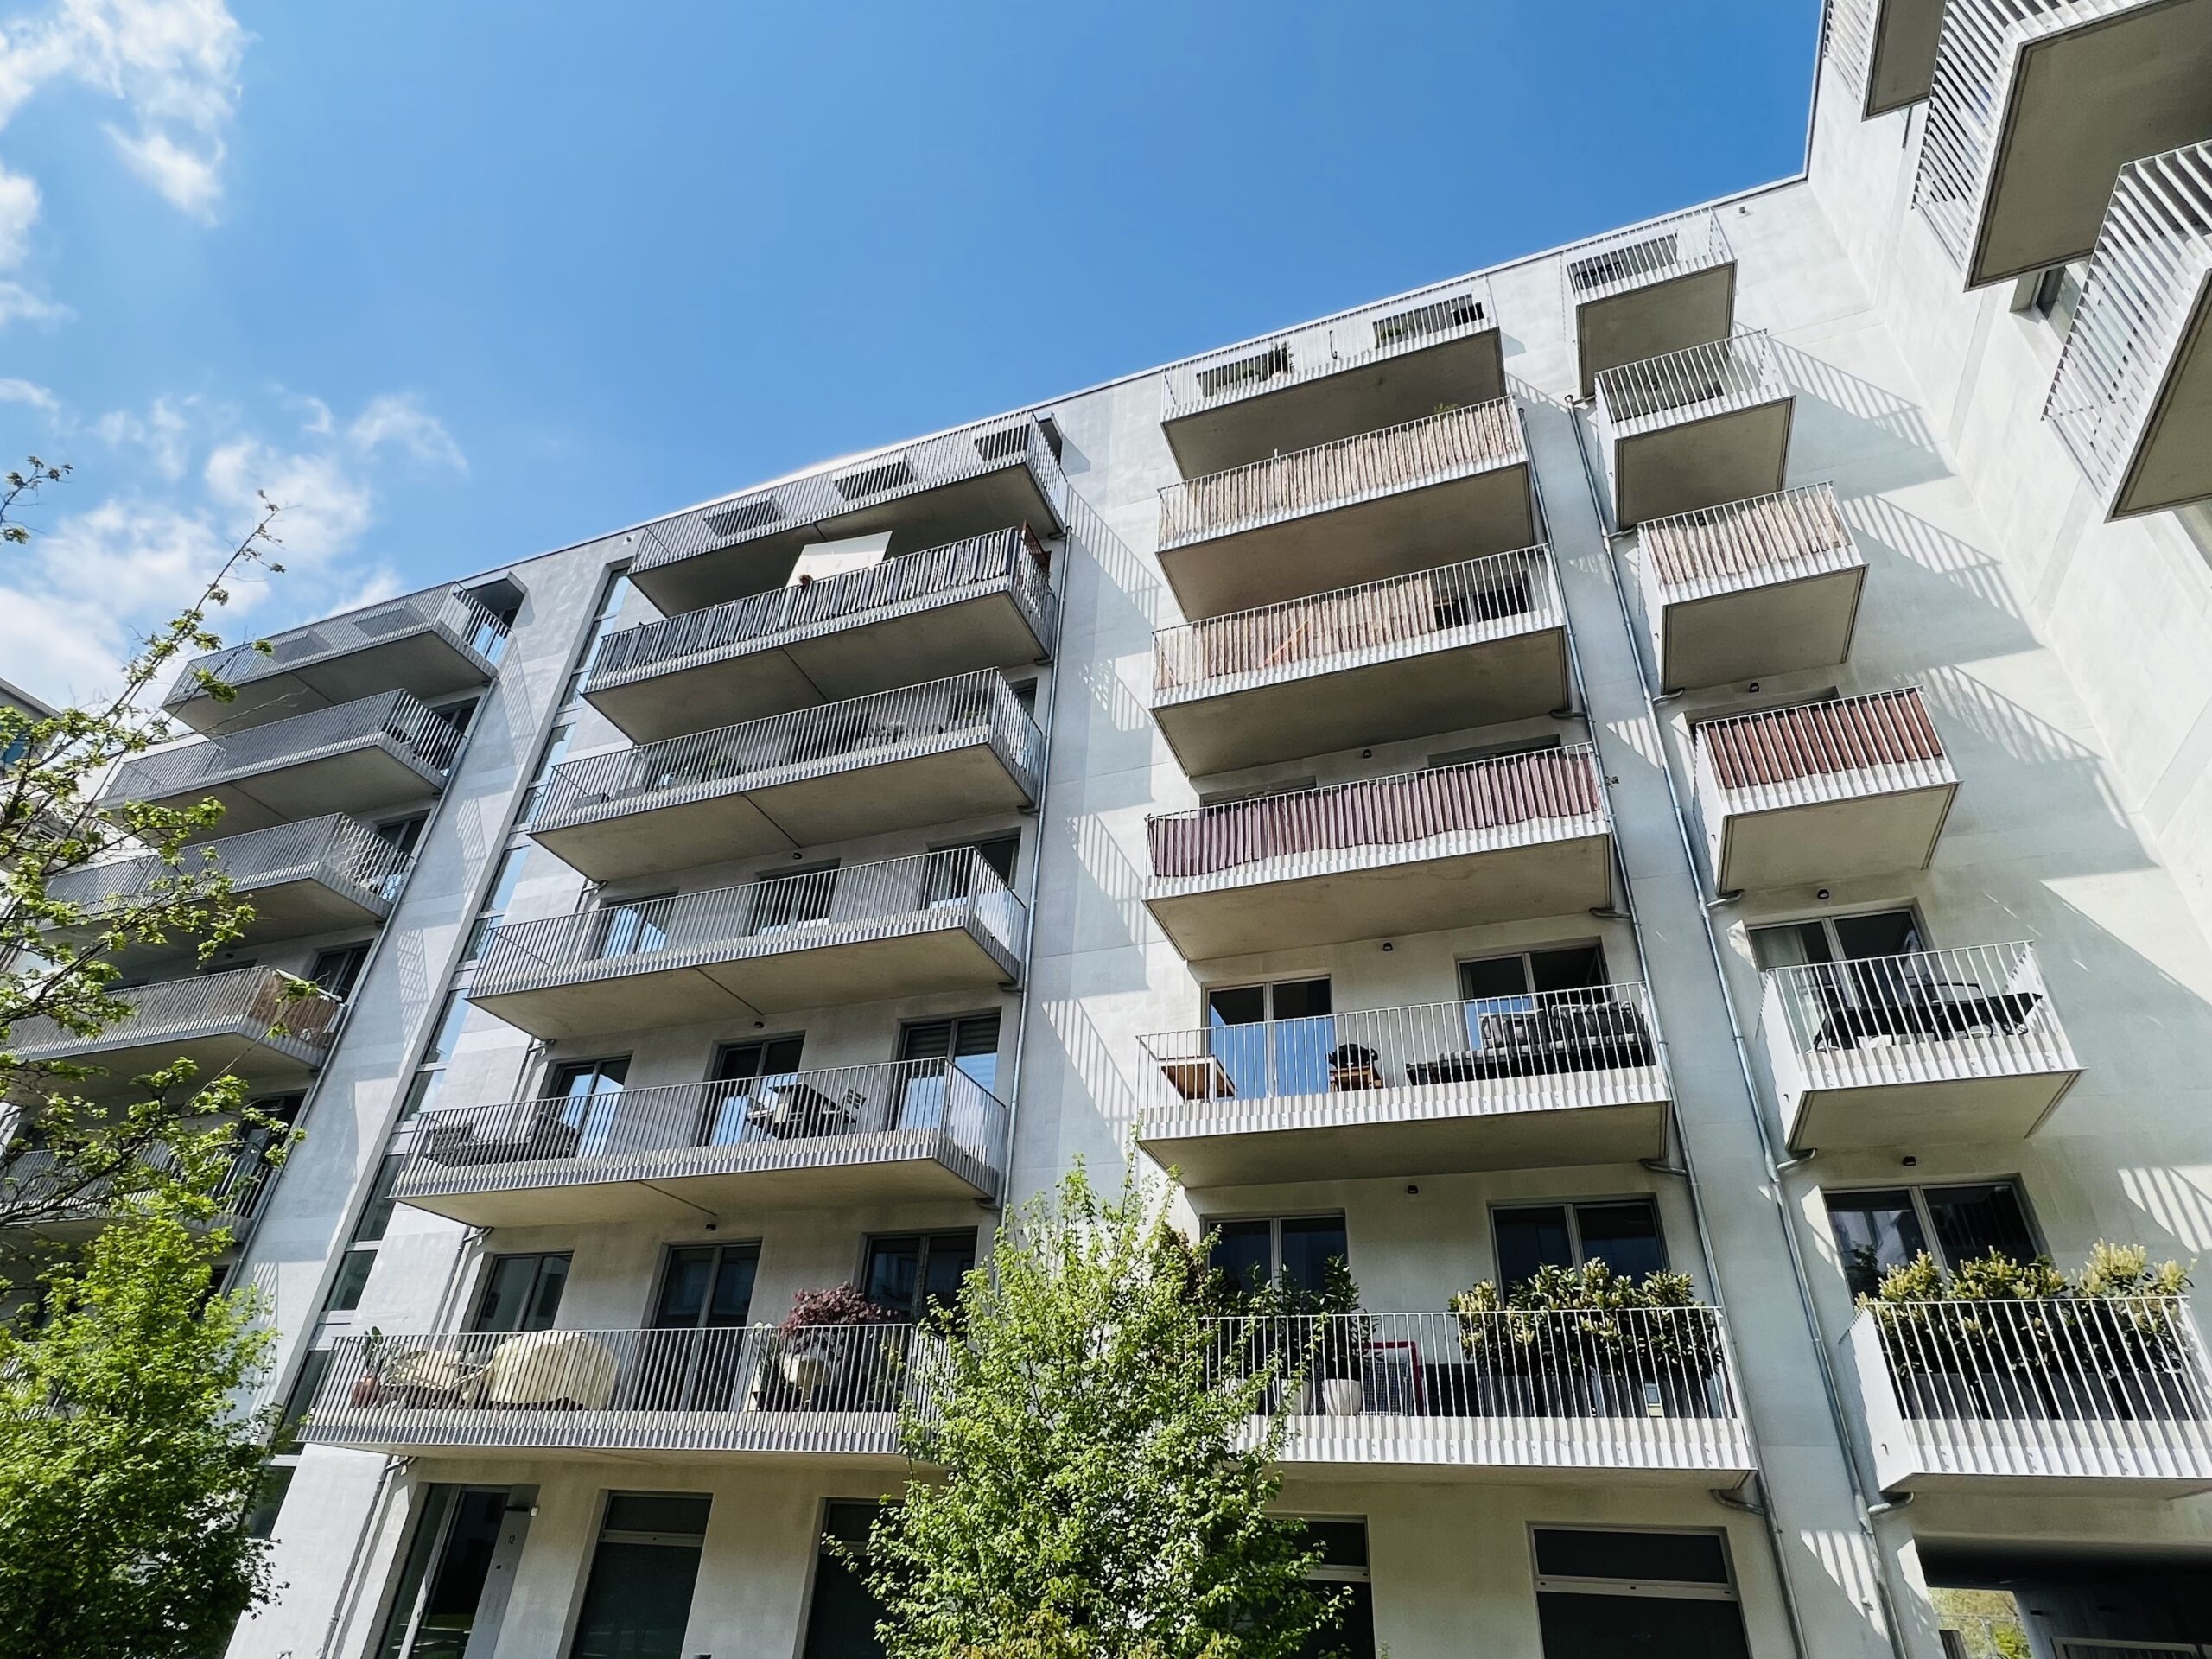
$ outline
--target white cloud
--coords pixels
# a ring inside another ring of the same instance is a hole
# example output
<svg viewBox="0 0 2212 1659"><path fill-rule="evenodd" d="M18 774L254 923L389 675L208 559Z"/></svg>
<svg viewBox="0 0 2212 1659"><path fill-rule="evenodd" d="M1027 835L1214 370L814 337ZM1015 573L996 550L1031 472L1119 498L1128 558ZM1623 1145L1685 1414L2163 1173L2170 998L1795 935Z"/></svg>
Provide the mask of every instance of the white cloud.
<svg viewBox="0 0 2212 1659"><path fill-rule="evenodd" d="M189 466L193 434L186 414L198 401L189 397L178 401L157 396L143 417L127 410L110 411L92 423L93 432L113 448L133 446L143 448L161 477L173 482L181 478Z"/></svg>
<svg viewBox="0 0 2212 1659"><path fill-rule="evenodd" d="M283 562L297 574L307 575L351 549L372 521L373 496L367 482L354 473L348 458L331 453L283 453L255 438L242 438L219 444L210 454L202 474L212 501L242 522L260 512L263 495L282 510L275 533L287 550Z"/></svg>
<svg viewBox="0 0 2212 1659"><path fill-rule="evenodd" d="M72 321L76 315L71 308L37 295L16 282L0 279L0 327L17 320L50 325Z"/></svg>
<svg viewBox="0 0 2212 1659"><path fill-rule="evenodd" d="M14 173L0 163L0 269L12 269L20 264L28 253L30 232L41 212L41 194L35 181L23 175Z"/></svg>
<svg viewBox="0 0 2212 1659"><path fill-rule="evenodd" d="M221 193L220 166L226 150L219 139L209 140L204 149L195 150L176 142L166 130L156 129L132 135L110 124L104 129L127 165L178 208L204 221L212 222Z"/></svg>
<svg viewBox="0 0 2212 1659"><path fill-rule="evenodd" d="M0 378L0 402L22 404L48 414L58 414L60 408L59 402L49 389L18 378Z"/></svg>
<svg viewBox="0 0 2212 1659"><path fill-rule="evenodd" d="M387 444L397 445L418 461L467 473L467 461L442 422L422 409L411 397L400 394L386 394L373 397L346 429L350 442L365 455Z"/></svg>

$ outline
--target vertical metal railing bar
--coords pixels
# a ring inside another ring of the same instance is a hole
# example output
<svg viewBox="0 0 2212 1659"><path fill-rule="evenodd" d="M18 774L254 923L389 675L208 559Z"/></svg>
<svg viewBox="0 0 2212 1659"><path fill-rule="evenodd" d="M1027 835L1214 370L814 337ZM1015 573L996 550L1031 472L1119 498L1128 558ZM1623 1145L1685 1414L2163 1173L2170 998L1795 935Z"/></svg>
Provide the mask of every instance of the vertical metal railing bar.
<svg viewBox="0 0 2212 1659"><path fill-rule="evenodd" d="M2075 1059L2030 942L2014 942L1769 969L1764 973L1768 1007L1801 1069L1816 1063L1823 1077L1847 1086L1916 1080L1931 1066L1941 1075L1993 1076L2071 1068Z"/></svg>
<svg viewBox="0 0 2212 1659"><path fill-rule="evenodd" d="M48 1058L54 1054L156 1039L167 1035L238 1024L320 1051L327 1046L342 1003L321 992L295 997L296 977L270 968L251 967L132 988L114 994L130 1013L96 1035L72 1032L50 1017L41 1016L19 1022L10 1039L10 1051L22 1058Z"/></svg>
<svg viewBox="0 0 2212 1659"><path fill-rule="evenodd" d="M101 798L105 801L156 798L194 787L204 787L278 765L295 765L366 741L380 741L412 758L426 769L442 777L459 747L461 733L449 720L403 690L133 758L118 768Z"/></svg>
<svg viewBox="0 0 2212 1659"><path fill-rule="evenodd" d="M1768 336L1764 331L1751 331L1601 371L1595 376L1596 416L1601 434L1611 440L1682 422L1783 399L1789 395Z"/></svg>
<svg viewBox="0 0 2212 1659"><path fill-rule="evenodd" d="M1637 531L1648 587L1662 603L1676 602L1758 584L1789 581L1857 565L1861 562L1832 485L1822 483L1643 522Z"/></svg>
<svg viewBox="0 0 2212 1659"><path fill-rule="evenodd" d="M1571 340L1576 336L1575 315L1578 307L1659 282L1732 262L1734 257L1718 213L1710 209L1700 209L1670 219L1604 236L1565 250L1559 257L1565 331Z"/></svg>
<svg viewBox="0 0 2212 1659"><path fill-rule="evenodd" d="M183 850L175 864L153 854L84 867L57 876L49 887L53 897L91 909L146 893L157 883L181 876L221 874L239 889L311 874L353 887L378 901L408 861L394 843L351 816L334 814L198 844Z"/></svg>
<svg viewBox="0 0 2212 1659"><path fill-rule="evenodd" d="M1834 791L1821 781L1867 773L1866 786L1875 791L1930 786L1953 780L1946 753L1917 687L1836 698L1702 722L1694 730L1700 790L1714 810L1765 810L1829 798Z"/></svg>
<svg viewBox="0 0 2212 1659"><path fill-rule="evenodd" d="M480 639L505 639L507 626L467 591L458 586L429 589L403 598L378 602L268 636L269 652L261 652L257 642L243 644L191 659L164 699L165 706L178 707L200 696L197 677L202 670L229 684L243 684L378 645L408 632L435 627L460 648L491 663L474 642Z"/></svg>

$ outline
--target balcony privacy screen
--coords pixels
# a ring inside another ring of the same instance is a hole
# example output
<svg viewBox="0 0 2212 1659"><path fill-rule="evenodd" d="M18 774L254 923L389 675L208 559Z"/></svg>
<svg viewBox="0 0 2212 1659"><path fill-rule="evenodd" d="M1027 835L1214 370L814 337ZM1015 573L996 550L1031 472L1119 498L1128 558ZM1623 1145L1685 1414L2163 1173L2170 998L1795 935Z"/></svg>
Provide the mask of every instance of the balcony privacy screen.
<svg viewBox="0 0 2212 1659"><path fill-rule="evenodd" d="M1700 731L1718 781L1726 789L1756 787L1810 776L1827 775L1942 759L1943 748L1916 688L1809 704L1707 725Z"/></svg>

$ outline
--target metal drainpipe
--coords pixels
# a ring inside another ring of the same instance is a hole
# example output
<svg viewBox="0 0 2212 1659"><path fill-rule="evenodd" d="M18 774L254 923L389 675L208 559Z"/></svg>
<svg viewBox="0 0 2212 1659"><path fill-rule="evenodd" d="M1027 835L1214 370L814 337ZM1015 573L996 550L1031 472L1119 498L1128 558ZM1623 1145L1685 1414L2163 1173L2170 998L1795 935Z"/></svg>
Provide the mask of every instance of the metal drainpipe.
<svg viewBox="0 0 2212 1659"><path fill-rule="evenodd" d="M1008 1207L1014 1150L1032 993L1033 952L1046 830L1046 807L1050 786L1053 721L1057 713L1058 675L1062 658L1060 643L1065 626L1064 586L1073 556L1072 523L1062 536L1058 571L1048 571L1048 584L1053 597L1052 638L1047 645L1049 655L1039 682L1046 696L1041 716L1032 716L1044 745L1039 772L1038 793L1033 812L1035 832L1026 896L1021 961L1021 983L1017 1010L1014 1056L1005 1097L1007 1118L1000 1185L995 1204L985 1205L1002 1217ZM1073 490L1064 480L1063 523L1072 520Z"/></svg>
<svg viewBox="0 0 2212 1659"><path fill-rule="evenodd" d="M1880 1500L1866 1480L1821 1322L1784 1186L1783 1161L1778 1158L1728 976L1726 963L1712 918L1661 713L1656 664L1649 666L1633 622L1614 544L1626 534L1614 528L1576 411L1566 410L1602 541L1603 556L1617 594L1618 619L1627 640L1660 750L1658 756L1687 874L1696 895L1701 930L1719 990L1735 1058L1761 1149L1770 1192L1803 1319L1815 1349L1827 1405L1850 1478L1860 1529L1873 1557L1874 1578L1889 1644L1898 1659L1913 1659L1897 1613L1885 1555L1872 1520ZM1706 1227L1705 1209L1685 1137L1676 1135L1686 1181L1702 1235ZM1778 1551L1783 1547L1778 1526L1770 1513L1770 1526Z"/></svg>
<svg viewBox="0 0 2212 1659"><path fill-rule="evenodd" d="M1800 1659L1811 1659L1797 1598L1788 1562L1787 1544L1770 1503L1747 1503L1732 1491L1716 1489L1713 1496L1728 1506L1758 1515L1764 1522L1794 1649ZM1700 1190L1685 1136L1681 1135L1670 1104L1666 1121L1668 1136L1677 1150L1695 1222L1700 1257L1707 1282L1717 1298L1721 1287ZM1611 836L1611 861L1630 930L1640 977L1648 988L1653 982L1645 956L1633 886L1616 836ZM1549 515L1529 435L1526 410L1516 404L1541 530L1554 560L1554 577L1563 615L1567 608L1565 588L1558 574ZM1569 617L1567 630L1568 657L1574 696L1595 752L1598 734ZM1745 1375L1737 1354L1732 1323L1723 1320L1722 1344L1733 1378ZM1662 1075L1672 1077L1663 1024L1653 1005L1653 1024ZM1742 1419L1756 1461L1764 1468L1756 1426L1747 1410ZM1600 787L1605 790L1611 821L1611 791L1601 753L1597 756ZM1611 562L1611 542L1606 540L1602 550ZM1598 519L1602 532L1605 522L1601 512Z"/></svg>

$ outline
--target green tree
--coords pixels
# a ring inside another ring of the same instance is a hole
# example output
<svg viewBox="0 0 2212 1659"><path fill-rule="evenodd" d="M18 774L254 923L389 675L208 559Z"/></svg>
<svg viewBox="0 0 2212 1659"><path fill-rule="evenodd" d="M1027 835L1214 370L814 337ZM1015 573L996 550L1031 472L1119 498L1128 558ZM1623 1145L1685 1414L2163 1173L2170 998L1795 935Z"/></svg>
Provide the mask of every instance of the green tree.
<svg viewBox="0 0 2212 1659"><path fill-rule="evenodd" d="M1164 1191L1136 1185L1119 1199L1102 1199L1078 1167L1057 1192L1027 1204L999 1233L989 1262L967 1276L957 1307L936 1317L918 1345L913 1389L930 1402L904 1425L909 1454L943 1476L915 1480L879 1514L864 1557L852 1559L887 1610L879 1631L893 1659L1282 1659L1336 1620L1336 1605L1306 1579L1317 1556L1300 1522L1272 1512L1280 1485L1274 1465L1289 1430L1287 1375L1304 1363L1218 1313L1224 1303L1203 1261L1167 1221Z"/></svg>
<svg viewBox="0 0 2212 1659"><path fill-rule="evenodd" d="M245 1520L273 1425L270 1412L247 1414L234 1405L264 1380L269 1340L248 1293L210 1296L215 1263L229 1241L213 1224L213 1200L175 1189L133 1201L130 1213L46 1275L44 1315L35 1332L0 1330L0 1652L64 1659L197 1659L219 1650L238 1618L270 1592L264 1547L248 1535Z"/></svg>
<svg viewBox="0 0 2212 1659"><path fill-rule="evenodd" d="M173 1064L91 1101L85 1086L101 1068L56 1059L27 1060L10 1047L32 1020L90 1040L126 1018L130 1006L112 994L121 954L132 949L195 947L202 962L238 936L252 911L232 899L227 879L187 848L219 823L222 807L213 799L181 808L98 801L98 789L113 766L175 734L147 694L185 656L219 646L207 621L230 598L229 585L247 566L276 572L271 524L277 509L264 497L262 516L190 606L143 639L112 694L97 705L44 716L0 705L0 1096L16 1109L0 1112L0 1243L17 1246L35 1224L113 1208L177 1184L205 1184L224 1174L251 1140L265 1139L277 1128L245 1113L235 1079L200 1079L188 1062ZM152 855L159 874L137 889L89 906L54 890L63 876L120 852ZM19 549L32 539L22 512L69 472L35 458L0 477L0 545ZM236 695L201 668L195 681L219 701Z"/></svg>

